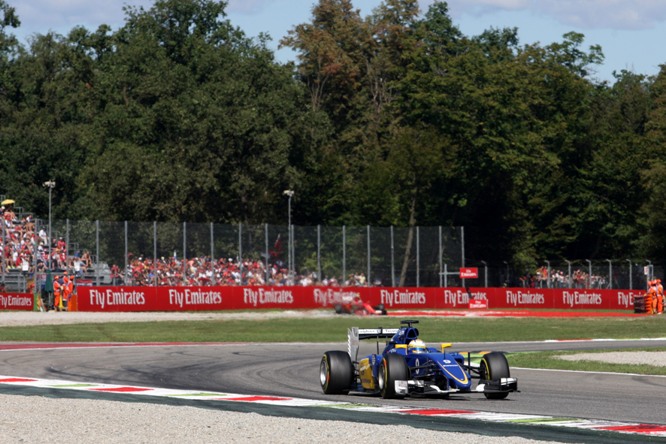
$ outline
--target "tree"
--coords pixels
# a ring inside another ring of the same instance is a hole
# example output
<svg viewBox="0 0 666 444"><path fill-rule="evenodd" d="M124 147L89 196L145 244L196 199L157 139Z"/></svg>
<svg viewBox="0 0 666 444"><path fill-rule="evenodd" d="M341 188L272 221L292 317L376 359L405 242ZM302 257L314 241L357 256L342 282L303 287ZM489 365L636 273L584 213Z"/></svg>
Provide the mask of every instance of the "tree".
<svg viewBox="0 0 666 444"><path fill-rule="evenodd" d="M651 90L653 102L645 125L646 131L645 141L646 145L646 155L642 167L641 173L644 197L643 204L640 210L638 224L642 232L640 239L640 251L649 257L662 257L666 250L666 224L662 215L666 207L666 142L666 65L662 65L660 71L654 80Z"/></svg>
<svg viewBox="0 0 666 444"><path fill-rule="evenodd" d="M75 185L80 166L87 156L87 142L90 138L86 127L92 119L88 83L92 77L92 68L87 56L79 52L74 41L54 33L34 37L28 50L21 49L20 56L13 62L11 70L16 86L14 109L4 133L6 142L11 146L5 157L11 170L12 182L17 188L16 195L24 207L42 213L47 206L47 199L41 184L46 180L55 179L59 186L54 201L54 215L65 214L75 217L80 215L70 207L75 198Z"/></svg>
<svg viewBox="0 0 666 444"><path fill-rule="evenodd" d="M88 194L87 201L99 202L99 215L117 220L132 217L141 220L202 220L263 222L273 214L281 191L299 179L297 149L292 143L302 111L302 89L292 81L290 68L277 65L262 40L257 45L223 18L225 3L203 0L165 0L156 2L150 10L128 7L126 24L112 38L113 51L102 58L95 88L99 113L95 121L94 155L89 158L80 185Z"/></svg>
<svg viewBox="0 0 666 444"><path fill-rule="evenodd" d="M7 136L8 126L17 103L17 84L13 69L14 61L19 49L16 38L8 32L8 28L16 28L20 26L20 21L13 7L9 6L5 0L0 0L0 130L0 146L3 153L3 161L0 165L0 183L6 184L3 191L14 193L20 188L12 189L9 184L15 183L15 172L11 170L12 166L10 162L12 155L11 141Z"/></svg>
<svg viewBox="0 0 666 444"><path fill-rule="evenodd" d="M628 252L637 251L638 240L642 237L638 215L646 196L641 181L641 172L644 168L646 159L645 130L652 99L650 95L650 81L644 76L623 71L615 76L616 81L611 88L598 87L591 102L591 110L594 116L590 130L599 141L594 151L588 168L581 170L581 200L588 203L581 214L582 225L590 234L591 257L624 257Z"/></svg>
<svg viewBox="0 0 666 444"><path fill-rule="evenodd" d="M368 24L361 19L359 9L354 9L350 0L321 0L312 9L312 22L298 25L288 32L287 36L281 40L281 45L289 47L298 52L299 65L298 70L301 79L307 86L310 93L310 103L312 111L325 110L339 127L344 127L348 120L349 107L358 93L367 71L368 58L373 54L374 42Z"/></svg>

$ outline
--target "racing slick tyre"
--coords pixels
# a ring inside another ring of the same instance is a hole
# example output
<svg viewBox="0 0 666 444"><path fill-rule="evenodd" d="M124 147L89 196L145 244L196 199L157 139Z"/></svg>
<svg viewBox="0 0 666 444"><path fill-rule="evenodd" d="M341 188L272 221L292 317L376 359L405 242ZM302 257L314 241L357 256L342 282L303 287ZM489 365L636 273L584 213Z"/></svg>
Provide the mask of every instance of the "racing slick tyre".
<svg viewBox="0 0 666 444"><path fill-rule="evenodd" d="M341 351L329 351L324 353L320 365L320 383L325 394L348 394L353 384L354 374L354 368L350 357L348 353Z"/></svg>
<svg viewBox="0 0 666 444"><path fill-rule="evenodd" d="M343 308L341 304L336 304L334 307L335 313L338 314L343 314Z"/></svg>
<svg viewBox="0 0 666 444"><path fill-rule="evenodd" d="M510 371L508 361L503 353L496 352L492 352L483 356L480 365L480 380L498 380L502 378L510 378ZM508 392L503 392L501 393L484 393L485 397L493 400L504 399L508 396Z"/></svg>
<svg viewBox="0 0 666 444"><path fill-rule="evenodd" d="M403 356L396 354L387 354L382 360L377 377L381 395L383 399L403 398L404 396L396 393L395 386L395 381L400 380L408 380L410 377L410 371Z"/></svg>

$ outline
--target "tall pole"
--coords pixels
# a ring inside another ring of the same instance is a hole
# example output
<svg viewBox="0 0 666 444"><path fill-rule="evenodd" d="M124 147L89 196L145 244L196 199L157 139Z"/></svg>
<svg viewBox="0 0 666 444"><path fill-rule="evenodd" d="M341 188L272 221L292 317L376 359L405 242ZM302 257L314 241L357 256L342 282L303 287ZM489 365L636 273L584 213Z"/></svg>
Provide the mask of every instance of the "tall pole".
<svg viewBox="0 0 666 444"><path fill-rule="evenodd" d="M43 183L43 186L49 189L49 214L48 237L48 270L52 269L51 247L52 241L52 191L56 184L55 180L50 180Z"/></svg>
<svg viewBox="0 0 666 444"><path fill-rule="evenodd" d="M571 267L571 261L567 260L565 260L568 266L568 273L567 277L568 281L568 288L572 288L573 286L572 282Z"/></svg>
<svg viewBox="0 0 666 444"><path fill-rule="evenodd" d="M288 259L288 273L290 277L292 277L293 265L293 259L292 254L293 250L292 245L293 240L292 238L291 213L291 200L294 194L293 190L288 189L282 193L288 197Z"/></svg>
<svg viewBox="0 0 666 444"><path fill-rule="evenodd" d="M626 259L626 260L629 264L628 268L629 274L628 273L629 279L629 289L632 290L633 290L632 273L632 263L631 259Z"/></svg>
<svg viewBox="0 0 666 444"><path fill-rule="evenodd" d="M483 260L479 261L484 265L484 288L488 288L488 271L487 262Z"/></svg>

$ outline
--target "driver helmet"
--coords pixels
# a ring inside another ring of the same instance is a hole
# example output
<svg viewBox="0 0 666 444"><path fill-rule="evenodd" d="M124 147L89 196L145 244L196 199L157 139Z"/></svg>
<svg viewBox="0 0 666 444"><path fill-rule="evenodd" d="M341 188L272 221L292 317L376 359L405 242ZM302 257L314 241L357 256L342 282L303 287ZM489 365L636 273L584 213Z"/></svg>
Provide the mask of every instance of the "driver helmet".
<svg viewBox="0 0 666 444"><path fill-rule="evenodd" d="M418 339L414 340L412 340L408 345L408 350L410 353L414 353L418 354L422 353L426 353L426 345L422 340Z"/></svg>

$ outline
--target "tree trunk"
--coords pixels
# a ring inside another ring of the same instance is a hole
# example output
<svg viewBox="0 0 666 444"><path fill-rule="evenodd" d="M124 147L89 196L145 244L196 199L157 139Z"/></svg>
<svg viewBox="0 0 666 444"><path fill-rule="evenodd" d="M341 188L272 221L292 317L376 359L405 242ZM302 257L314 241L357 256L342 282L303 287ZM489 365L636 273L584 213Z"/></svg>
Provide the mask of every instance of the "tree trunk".
<svg viewBox="0 0 666 444"><path fill-rule="evenodd" d="M410 207L410 211L408 233L403 260L402 268L400 273L399 286L404 288L411 256L414 238L414 233L416 222L415 208L416 204L416 193L413 193Z"/></svg>

